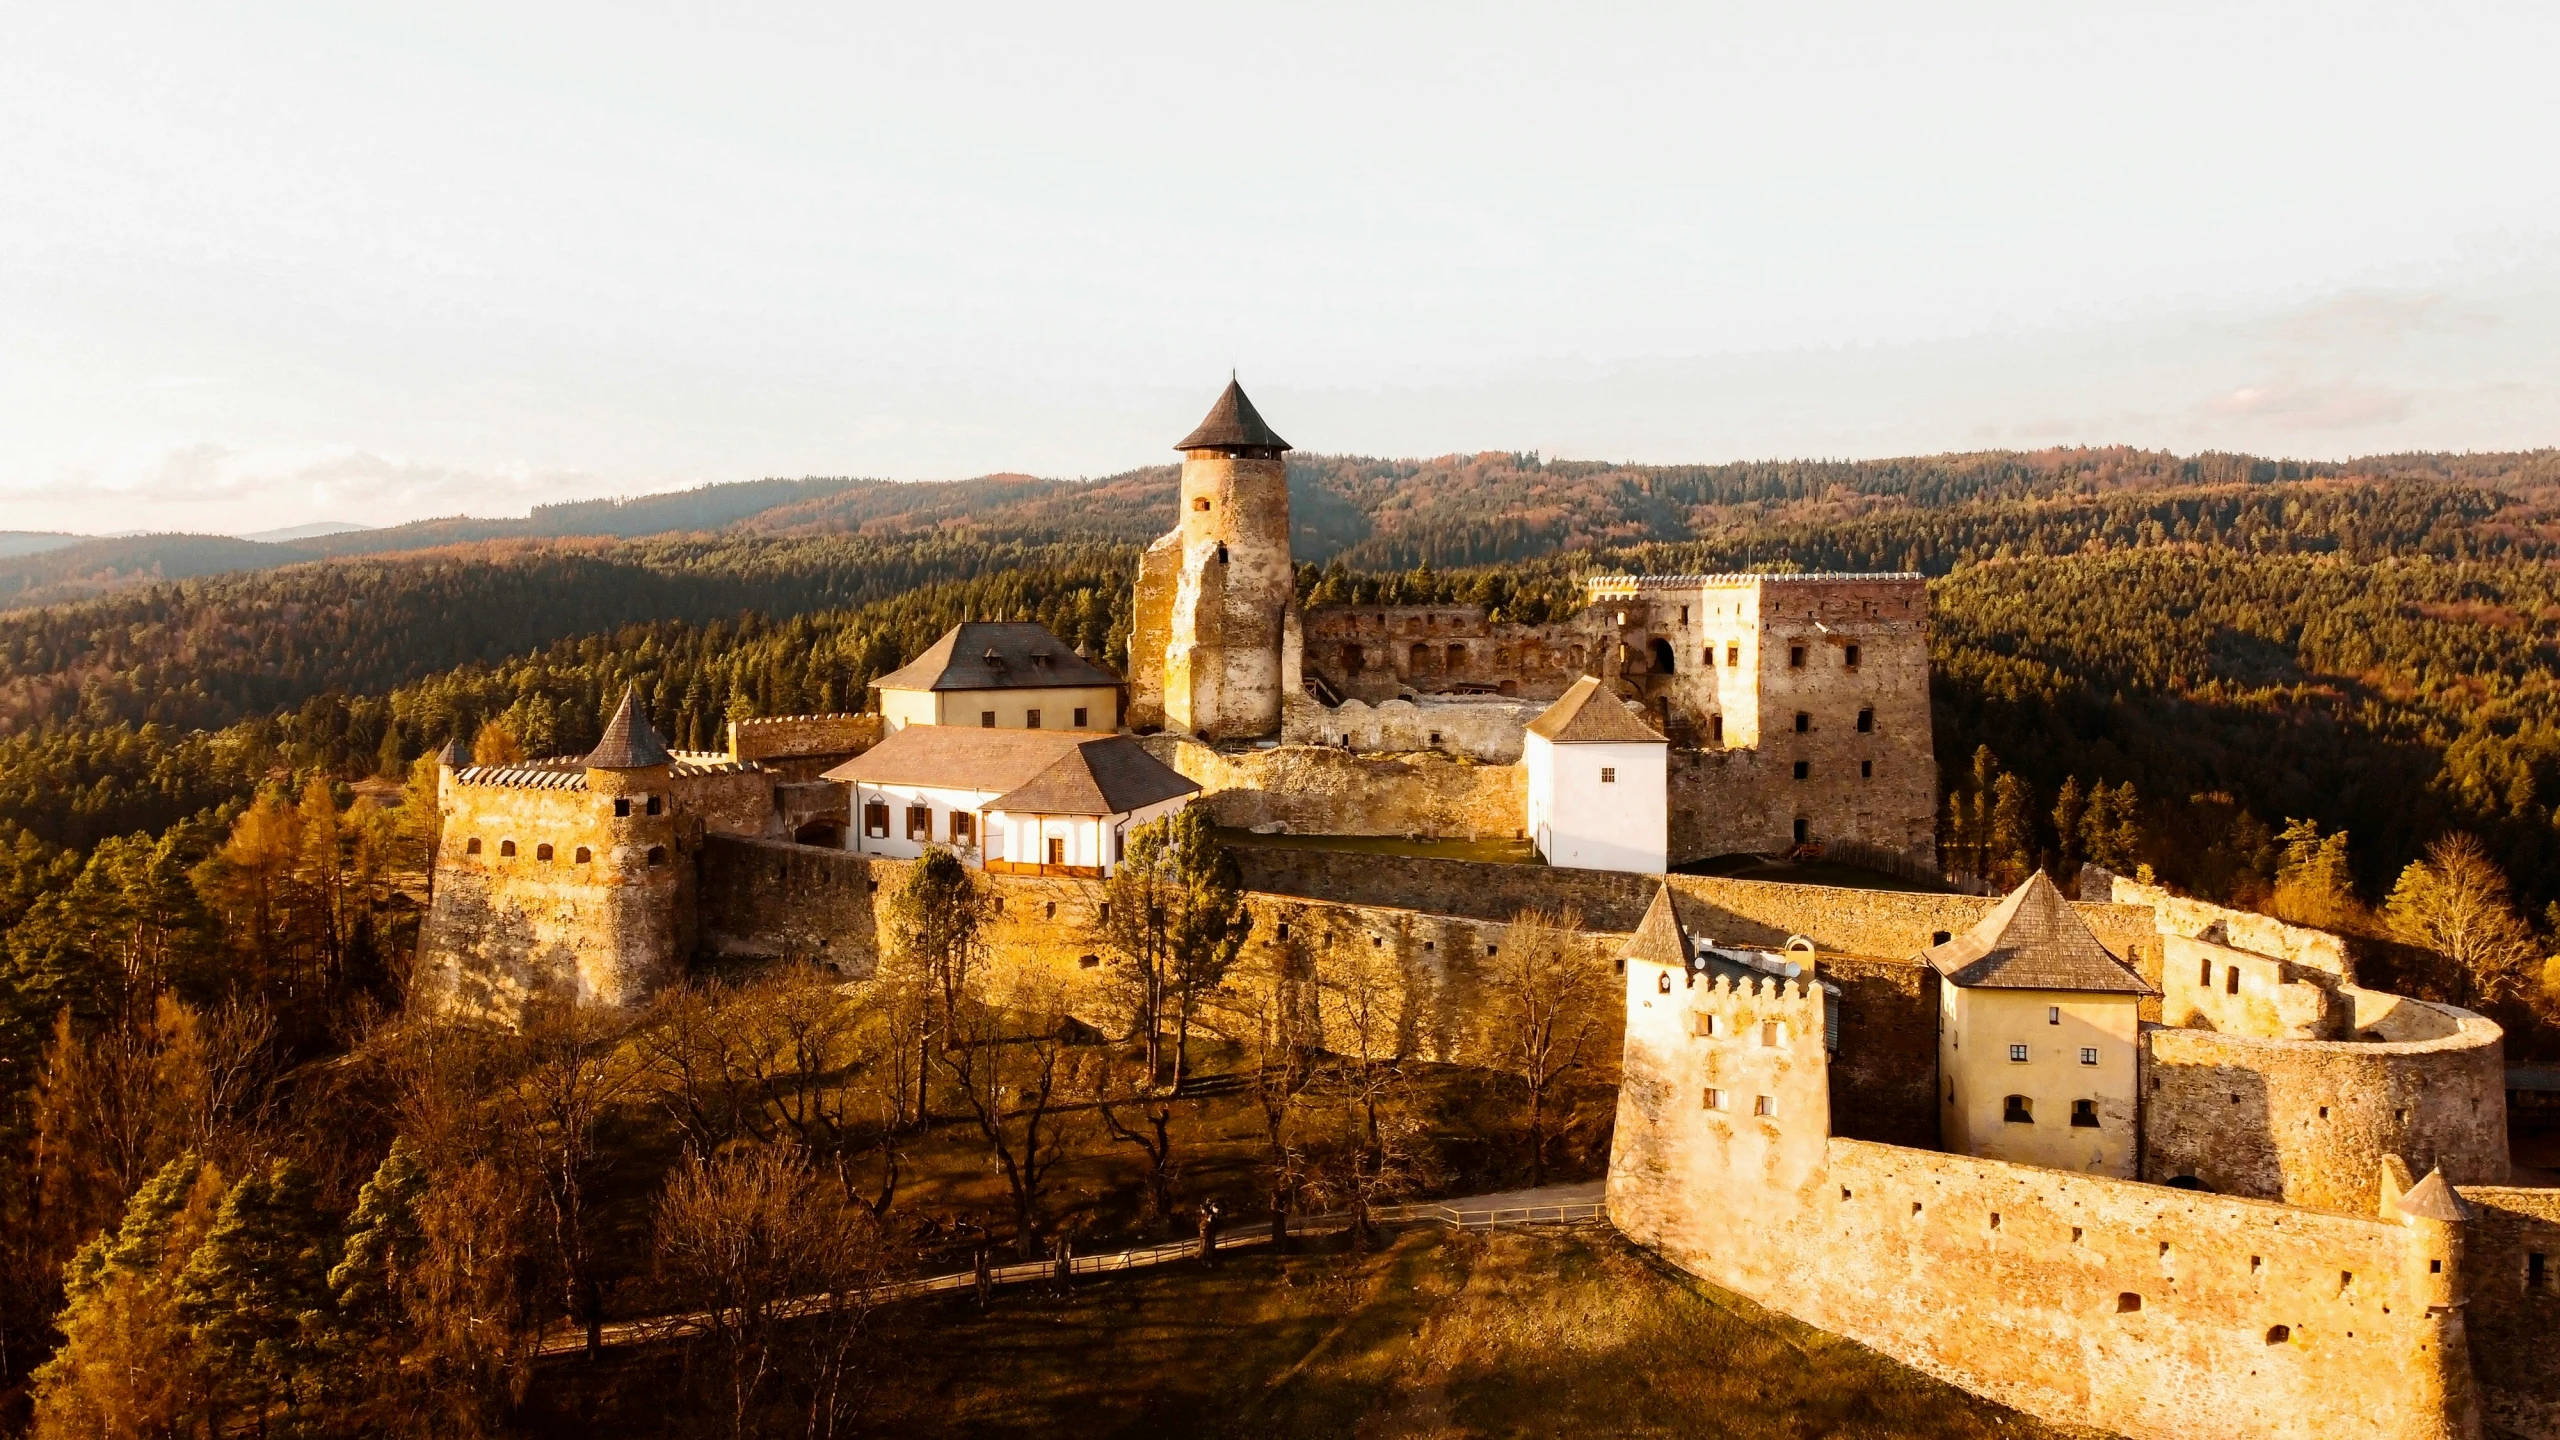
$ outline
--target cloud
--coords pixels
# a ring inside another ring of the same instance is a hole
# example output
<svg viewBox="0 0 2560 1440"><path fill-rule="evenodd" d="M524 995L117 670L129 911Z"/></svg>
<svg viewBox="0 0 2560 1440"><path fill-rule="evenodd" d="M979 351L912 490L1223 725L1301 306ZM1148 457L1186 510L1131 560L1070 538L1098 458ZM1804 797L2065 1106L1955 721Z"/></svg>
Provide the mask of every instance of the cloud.
<svg viewBox="0 0 2560 1440"><path fill-rule="evenodd" d="M2281 432L2317 431L2397 424L2410 416L2416 392L2345 381L2302 383L2275 382L2241 387L2206 400L2201 407L2208 416L2227 421L2248 421Z"/></svg>

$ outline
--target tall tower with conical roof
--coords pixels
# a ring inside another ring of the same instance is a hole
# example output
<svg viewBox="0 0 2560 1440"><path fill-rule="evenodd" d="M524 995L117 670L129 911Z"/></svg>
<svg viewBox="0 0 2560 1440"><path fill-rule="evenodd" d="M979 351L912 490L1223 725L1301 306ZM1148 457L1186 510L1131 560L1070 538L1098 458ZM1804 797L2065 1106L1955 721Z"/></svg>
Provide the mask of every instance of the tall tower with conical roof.
<svg viewBox="0 0 2560 1440"><path fill-rule="evenodd" d="M1153 726L1214 741L1275 736L1281 727L1283 637L1295 592L1285 454L1291 448L1263 419L1232 378L1206 418L1175 447L1183 453L1178 526L1148 548L1137 583L1131 645L1129 721L1133 728Z"/></svg>

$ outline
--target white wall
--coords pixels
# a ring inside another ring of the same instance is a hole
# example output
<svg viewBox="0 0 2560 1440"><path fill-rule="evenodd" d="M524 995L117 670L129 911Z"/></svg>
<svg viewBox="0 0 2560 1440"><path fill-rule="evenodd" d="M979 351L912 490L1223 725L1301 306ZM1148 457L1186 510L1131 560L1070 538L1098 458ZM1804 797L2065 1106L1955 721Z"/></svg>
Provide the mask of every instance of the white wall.
<svg viewBox="0 0 2560 1440"><path fill-rule="evenodd" d="M1533 840L1550 865L1659 874L1667 868L1667 745L1661 743L1555 744L1533 733L1525 738L1522 760L1528 772L1528 822ZM1614 780L1603 781L1603 771L1614 771Z"/></svg>
<svg viewBox="0 0 2560 1440"><path fill-rule="evenodd" d="M924 853L924 843L907 838L907 812L910 805L923 804L932 809L932 843L956 850L968 863L979 863L980 846L951 846L950 816L955 810L974 816L995 797L995 793L921 786L857 783L850 786L851 821L845 848L859 853L899 859L916 859ZM866 805L885 802L890 807L886 837L870 834L865 818Z"/></svg>

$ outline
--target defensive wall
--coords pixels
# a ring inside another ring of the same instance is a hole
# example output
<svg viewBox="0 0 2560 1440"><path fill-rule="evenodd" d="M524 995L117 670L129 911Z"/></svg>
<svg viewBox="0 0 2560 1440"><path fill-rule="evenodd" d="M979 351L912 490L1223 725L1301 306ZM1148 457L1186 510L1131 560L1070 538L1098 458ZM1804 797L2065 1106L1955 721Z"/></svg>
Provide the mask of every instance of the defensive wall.
<svg viewBox="0 0 2560 1440"><path fill-rule="evenodd" d="M1523 757L1525 727L1545 708L1543 703L1495 697L1457 696L1395 697L1371 705L1354 698L1334 707L1324 706L1300 691L1284 698L1282 744L1324 746L1376 753L1436 751L1500 765L1514 764Z"/></svg>
<svg viewBox="0 0 2560 1440"><path fill-rule="evenodd" d="M1295 834L1422 835L1437 838L1517 838L1525 832L1526 772L1517 764L1491 765L1432 751L1396 755L1354 754L1335 747L1296 745L1225 752L1175 734L1140 737L1149 753L1203 787L1200 799L1220 825L1241 829L1272 827Z"/></svg>
<svg viewBox="0 0 2560 1440"><path fill-rule="evenodd" d="M1611 1218L1624 1233L1698 1274L1809 1323L2042 1417L2147 1437L2449 1437L2461 1434L2471 1401L2456 1277L2464 1276L2461 1228L2406 1214L2335 1214L1830 1135L1829 1074L1817 1043L1820 998L1799 982L1723 982L1633 960L1627 966L1628 1037L1608 1191Z"/></svg>
<svg viewBox="0 0 2560 1440"><path fill-rule="evenodd" d="M2535 1440L2560 1438L2560 1363L2555 1363L2553 1338L2560 1333L2560 1190L2463 1185L2458 1191L2473 1213L2463 1257L2466 1328L2485 1421L2495 1430Z"/></svg>

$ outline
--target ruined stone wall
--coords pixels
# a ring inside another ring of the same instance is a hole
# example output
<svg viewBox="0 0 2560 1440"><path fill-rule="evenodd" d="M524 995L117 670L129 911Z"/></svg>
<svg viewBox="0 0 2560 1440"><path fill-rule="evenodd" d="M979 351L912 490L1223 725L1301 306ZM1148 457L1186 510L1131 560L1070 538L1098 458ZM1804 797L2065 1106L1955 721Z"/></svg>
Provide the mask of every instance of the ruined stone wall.
<svg viewBox="0 0 2560 1440"><path fill-rule="evenodd" d="M1493 698L1471 699L1431 697L1418 701L1392 697L1373 706L1355 699L1329 708L1300 693L1285 697L1282 738L1285 744L1339 747L1361 752L1404 752L1437 751L1495 764L1513 764L1522 757L1526 727L1542 710L1542 704Z"/></svg>
<svg viewBox="0 0 2560 1440"><path fill-rule="evenodd" d="M2176 895L2158 886L2144 886L2126 877L2112 876L2112 898L2118 903L2148 906L2155 912L2161 933L2198 938L2327 973L2352 983L2355 977L2344 939L2334 934L2288 924L2275 918Z"/></svg>
<svg viewBox="0 0 2560 1440"><path fill-rule="evenodd" d="M2321 1040L2345 1038L2352 1024L2352 1002L2334 973L2176 933L2165 933L2160 1020L2166 1025L2272 1039Z"/></svg>
<svg viewBox="0 0 2560 1440"><path fill-rule="evenodd" d="M2462 1261L2466 1298L2465 1323L2485 1421L2497 1431L2532 1440L2560 1440L2560 1360L2555 1360L2553 1341L2560 1333L2560 1190L2461 1186L2458 1192L2474 1213ZM2535 1283L2534 1256L2541 1256L2540 1283Z"/></svg>
<svg viewBox="0 0 2560 1440"><path fill-rule="evenodd" d="M862 753L882 739L883 721L880 715L841 713L748 718L728 723L729 759L742 762L764 762L800 757L825 757L835 761Z"/></svg>
<svg viewBox="0 0 2560 1440"><path fill-rule="evenodd" d="M2364 992L2369 997L2366 1031L2386 1028L2405 1038L2387 1041L2271 1039L2193 1029L2154 1028L2146 1032L2143 1179L2160 1182L2189 1175L2213 1191L2349 1213L2374 1213L2384 1155L2399 1155L2420 1175L2440 1165L2455 1184L2503 1184L2508 1177L2502 1032L2492 1021L2453 1007Z"/></svg>
<svg viewBox="0 0 2560 1440"><path fill-rule="evenodd" d="M2430 1311L2421 1283L2430 1260L2459 1259L2419 1227L1828 1136L1804 1120L1819 1067L1750 1047L1750 1034L1713 1036L1672 972L1630 963L1628 1039L1608 1189L1609 1215L1623 1232L1700 1276L1938 1376L2046 1418L2148 1437L2444 1437L2457 1434L2441 1361L2459 1322ZM1706 1103L1721 1074L1776 1098L1767 1117Z"/></svg>
<svg viewBox="0 0 2560 1440"><path fill-rule="evenodd" d="M1204 788L1200 798L1220 825L1246 829L1275 825L1293 834L1404 835L1473 838L1518 838L1525 824L1526 773L1517 765L1486 765L1443 754L1359 755L1325 747L1290 745L1228 753L1169 733L1140 739L1150 753Z"/></svg>
<svg viewBox="0 0 2560 1440"><path fill-rule="evenodd" d="M779 820L776 794L777 776L761 768L728 763L700 764L679 762L672 779L672 792L679 811L695 818L709 831L741 835L762 835L774 833Z"/></svg>
<svg viewBox="0 0 2560 1440"><path fill-rule="evenodd" d="M1181 532L1177 529L1155 540L1142 555L1134 590L1124 723L1132 730L1149 731L1165 725L1164 699L1166 648L1170 635L1183 548Z"/></svg>
<svg viewBox="0 0 2560 1440"><path fill-rule="evenodd" d="M1406 692L1427 693L1474 690L1535 701L1553 701L1586 672L1609 679L1650 673L1651 653L1621 658L1619 632L1609 613L1592 608L1561 622L1536 625L1490 621L1483 606L1309 606L1302 612L1301 673L1321 679L1338 697L1376 704ZM1633 634L1642 639L1642 606Z"/></svg>

